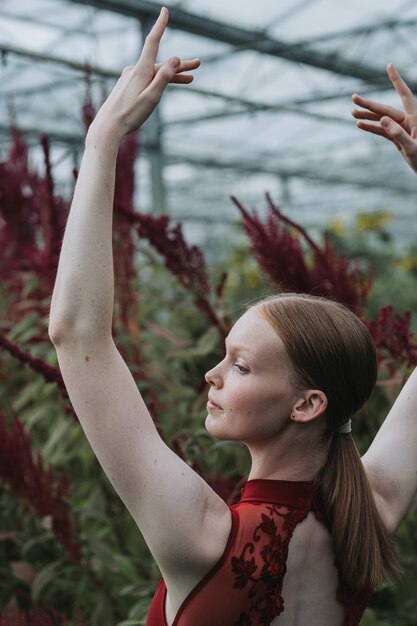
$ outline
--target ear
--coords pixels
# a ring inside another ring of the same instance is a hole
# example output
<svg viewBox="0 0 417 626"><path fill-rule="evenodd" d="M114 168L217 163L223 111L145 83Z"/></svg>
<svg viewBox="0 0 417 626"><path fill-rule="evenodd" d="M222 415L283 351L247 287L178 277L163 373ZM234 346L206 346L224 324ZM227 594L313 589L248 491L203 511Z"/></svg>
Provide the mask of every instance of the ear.
<svg viewBox="0 0 417 626"><path fill-rule="evenodd" d="M291 419L296 422L305 423L312 421L323 415L328 405L328 401L326 395L320 390L308 390L303 393L301 398L297 401L293 408L291 415Z"/></svg>

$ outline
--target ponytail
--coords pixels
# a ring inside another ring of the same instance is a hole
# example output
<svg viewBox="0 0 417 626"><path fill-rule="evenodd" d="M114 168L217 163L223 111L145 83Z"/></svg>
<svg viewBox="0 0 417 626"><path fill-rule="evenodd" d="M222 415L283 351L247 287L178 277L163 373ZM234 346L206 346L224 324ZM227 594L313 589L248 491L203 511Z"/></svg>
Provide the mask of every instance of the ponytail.
<svg viewBox="0 0 417 626"><path fill-rule="evenodd" d="M343 583L348 587L355 590L373 589L398 572L398 564L395 546L386 529L377 508L375 500L357 448L351 435L333 433L327 460L318 481L318 496L325 515L325 520L332 535L336 559L336 564Z"/></svg>

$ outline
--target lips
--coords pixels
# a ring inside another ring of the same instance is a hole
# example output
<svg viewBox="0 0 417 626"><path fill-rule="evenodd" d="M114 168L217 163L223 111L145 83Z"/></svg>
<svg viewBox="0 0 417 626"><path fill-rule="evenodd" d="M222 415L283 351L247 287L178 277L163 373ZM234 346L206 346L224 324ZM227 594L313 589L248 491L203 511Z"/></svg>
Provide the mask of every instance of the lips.
<svg viewBox="0 0 417 626"><path fill-rule="evenodd" d="M210 405L215 408L222 409L222 407L215 402L214 402L212 398L208 397L208 405Z"/></svg>

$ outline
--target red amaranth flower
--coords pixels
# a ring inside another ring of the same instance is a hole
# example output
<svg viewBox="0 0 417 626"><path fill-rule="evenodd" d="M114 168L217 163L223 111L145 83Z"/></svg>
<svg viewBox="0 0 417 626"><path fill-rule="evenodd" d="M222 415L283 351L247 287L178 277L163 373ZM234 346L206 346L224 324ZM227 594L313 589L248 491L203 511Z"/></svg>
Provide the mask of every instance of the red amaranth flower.
<svg viewBox="0 0 417 626"><path fill-rule="evenodd" d="M327 236L324 236L322 247L315 243L303 227L284 215L267 194L268 207L269 211L265 221L261 220L254 209L251 215L235 197L231 198L242 214L244 227L251 241L251 248L255 255L261 268L280 290L314 294L333 298L359 313L365 304L373 279L366 275L357 263L346 257L339 256Z"/></svg>
<svg viewBox="0 0 417 626"><path fill-rule="evenodd" d="M196 245L189 246L184 239L181 224L171 225L168 215L153 216L146 214L136 213L123 209L124 213L135 223L140 237L147 239L163 258L165 265L179 281L184 288L194 294L197 307L201 310L212 325L218 328L223 337L228 333L228 320L222 319L218 316L209 299L211 288L204 255Z"/></svg>
<svg viewBox="0 0 417 626"><path fill-rule="evenodd" d="M139 294L137 274L134 261L136 249L134 238L135 233L131 223L123 211L133 212L135 179L134 165L138 150L137 133L132 133L125 138L120 147L117 159L115 186L113 232L113 247L114 271L117 278L115 285L115 299L118 304L118 317L122 325L129 330L135 338L139 340Z"/></svg>
<svg viewBox="0 0 417 626"><path fill-rule="evenodd" d="M54 192L48 143L46 138L41 139L44 152L45 171L43 175L37 173L29 164L29 149L16 128L12 128L12 139L8 154L0 164L0 248L2 252L0 260L0 279L4 284L9 294L14 296L5 317L18 322L23 313L19 305L25 298L28 277L34 278L30 302L30 308L42 316L47 314L48 298L52 290L62 236L68 211L68 203Z"/></svg>
<svg viewBox="0 0 417 626"><path fill-rule="evenodd" d="M417 345L414 341L414 337L410 330L411 316L410 310L401 315L394 310L392 305L380 307L377 320L365 320L366 323L374 339L377 349L379 362L385 361L391 375L393 375L398 364L404 364L408 367L412 365L417 365Z"/></svg>
<svg viewBox="0 0 417 626"><path fill-rule="evenodd" d="M40 454L33 458L31 439L18 417L14 415L10 431L6 427L6 416L0 412L0 478L9 485L12 491L21 501L24 507L42 517L50 516L52 532L67 551L71 559L75 562L80 562L80 546L73 538L73 532L68 507L64 499L70 493L70 481L67 475L62 475L58 481L51 466L44 468Z"/></svg>

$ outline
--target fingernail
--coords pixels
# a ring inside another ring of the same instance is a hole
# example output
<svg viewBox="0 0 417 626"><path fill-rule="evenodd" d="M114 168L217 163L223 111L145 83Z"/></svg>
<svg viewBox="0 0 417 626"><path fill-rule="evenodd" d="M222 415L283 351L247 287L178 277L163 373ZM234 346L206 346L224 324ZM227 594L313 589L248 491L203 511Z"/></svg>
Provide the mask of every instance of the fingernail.
<svg viewBox="0 0 417 626"><path fill-rule="evenodd" d="M181 62L179 58L175 56L172 56L169 61L170 65L174 68L178 68Z"/></svg>
<svg viewBox="0 0 417 626"><path fill-rule="evenodd" d="M388 118L384 117L380 119L381 126L382 126L388 129L389 129L391 125L391 121Z"/></svg>

